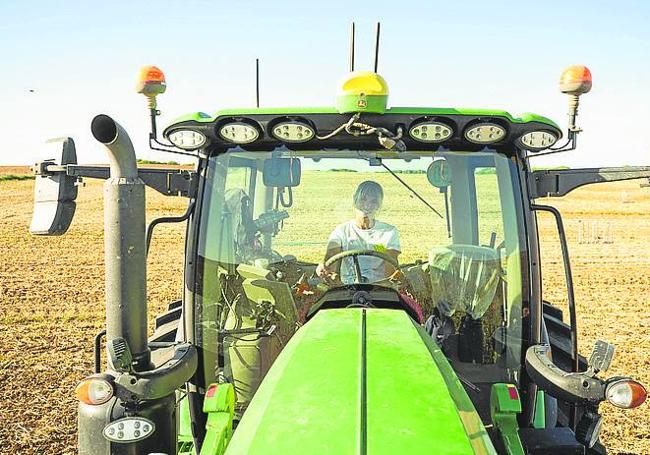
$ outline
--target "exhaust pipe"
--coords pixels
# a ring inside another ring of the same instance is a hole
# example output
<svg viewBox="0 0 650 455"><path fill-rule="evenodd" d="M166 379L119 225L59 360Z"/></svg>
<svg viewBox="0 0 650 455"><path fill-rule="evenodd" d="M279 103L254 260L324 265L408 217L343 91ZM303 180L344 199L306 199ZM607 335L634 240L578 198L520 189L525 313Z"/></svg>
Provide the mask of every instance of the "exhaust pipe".
<svg viewBox="0 0 650 455"><path fill-rule="evenodd" d="M133 366L136 371L144 371L152 368L147 340L146 262L145 227L145 184L138 176L137 164L133 145L126 131L108 115L98 115L92 120L91 131L95 139L106 146L110 161L110 177L104 185L105 264L106 306L106 319L107 341L122 337L127 343L133 355Z"/></svg>

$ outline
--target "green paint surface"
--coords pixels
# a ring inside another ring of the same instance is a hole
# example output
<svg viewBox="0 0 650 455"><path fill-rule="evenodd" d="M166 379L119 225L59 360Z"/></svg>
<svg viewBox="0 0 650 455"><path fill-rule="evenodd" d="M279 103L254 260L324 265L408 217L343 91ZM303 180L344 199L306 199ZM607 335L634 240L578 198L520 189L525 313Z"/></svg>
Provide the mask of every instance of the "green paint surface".
<svg viewBox="0 0 650 455"><path fill-rule="evenodd" d="M403 311L391 310L368 310L366 321L367 349L367 403L368 409L367 426L368 454L451 454L458 455L475 453L465 432L456 407L441 373L408 316Z"/></svg>
<svg viewBox="0 0 650 455"><path fill-rule="evenodd" d="M360 391L359 387L361 374L361 311L349 310L329 310L320 313L296 333L279 356L265 378L240 422L226 451L226 455L243 454L359 454Z"/></svg>
<svg viewBox="0 0 650 455"><path fill-rule="evenodd" d="M446 383L447 389L457 408L459 416L462 422L468 437L476 454L488 454L492 455L497 453L477 412L464 387L455 373L451 365L440 348L421 326L412 321L413 326L420 335L425 345L441 374L443 379Z"/></svg>
<svg viewBox="0 0 650 455"><path fill-rule="evenodd" d="M332 309L321 311L294 335L271 368L236 429L226 454L357 454L490 454L495 453L477 414L465 394L466 402L457 396L465 391L450 386L443 374L455 376L451 368L442 373L429 348L411 319L403 311L376 309L362 309Z"/></svg>
<svg viewBox="0 0 650 455"><path fill-rule="evenodd" d="M538 390L536 397L534 414L533 423L533 427L539 429L545 428L546 426L545 398L545 394L542 390Z"/></svg>

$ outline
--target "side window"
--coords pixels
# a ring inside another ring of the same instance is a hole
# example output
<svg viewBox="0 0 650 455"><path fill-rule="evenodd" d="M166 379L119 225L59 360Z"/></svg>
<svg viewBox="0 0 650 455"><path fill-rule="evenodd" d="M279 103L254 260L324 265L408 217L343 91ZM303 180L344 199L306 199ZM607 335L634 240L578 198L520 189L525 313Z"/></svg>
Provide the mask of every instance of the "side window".
<svg viewBox="0 0 650 455"><path fill-rule="evenodd" d="M474 172L476 191L478 234L479 245L497 247L504 241L504 235L503 218L500 199L498 181L495 167L477 167Z"/></svg>

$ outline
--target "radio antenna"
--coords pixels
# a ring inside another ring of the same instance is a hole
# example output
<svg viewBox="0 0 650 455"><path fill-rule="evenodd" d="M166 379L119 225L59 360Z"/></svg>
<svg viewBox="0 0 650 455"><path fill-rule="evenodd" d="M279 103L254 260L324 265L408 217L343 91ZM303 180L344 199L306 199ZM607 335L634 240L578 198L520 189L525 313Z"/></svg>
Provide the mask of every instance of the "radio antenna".
<svg viewBox="0 0 650 455"><path fill-rule="evenodd" d="M350 72L354 72L355 52L355 23L353 22L351 23L350 32L350 45L349 58Z"/></svg>
<svg viewBox="0 0 650 455"><path fill-rule="evenodd" d="M376 36L375 53L374 68L374 72L377 73L378 67L379 46L380 42L380 22L377 22L376 27Z"/></svg>
<svg viewBox="0 0 650 455"><path fill-rule="evenodd" d="M259 73L259 58L256 58L256 107L259 108L260 106L260 94Z"/></svg>

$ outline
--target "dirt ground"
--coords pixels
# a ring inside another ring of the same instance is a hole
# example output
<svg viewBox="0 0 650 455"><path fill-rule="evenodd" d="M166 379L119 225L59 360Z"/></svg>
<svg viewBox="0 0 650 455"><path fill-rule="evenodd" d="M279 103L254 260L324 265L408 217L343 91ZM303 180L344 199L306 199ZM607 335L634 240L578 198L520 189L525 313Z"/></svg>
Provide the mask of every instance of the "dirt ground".
<svg viewBox="0 0 650 455"><path fill-rule="evenodd" d="M92 337L104 327L103 219L101 183L90 183L80 192L75 219L69 232L65 236L45 238L30 236L27 231L32 211L33 180L0 182L0 397L0 452L14 454L75 453L76 402L73 390L79 380L91 372L93 361ZM650 236L650 189L639 189L639 182L625 182L581 188L566 198L549 201L562 210L569 238L578 312L580 352L587 356L596 338L616 343L617 353L609 375L627 374L650 385L650 314L647 308L650 294L650 256L647 249ZM150 314L160 313L168 302L180 297L184 230L179 226L162 225L155 235L148 263ZM602 439L613 454L650 454L650 408L647 402L637 410L621 411L606 403L601 406L605 421ZM540 224L543 252L545 299L562 306L566 304L563 269L555 225L547 215L540 215ZM181 198L167 198L148 190L148 218L182 213L187 202ZM20 173L28 170L0 168L0 173Z"/></svg>

